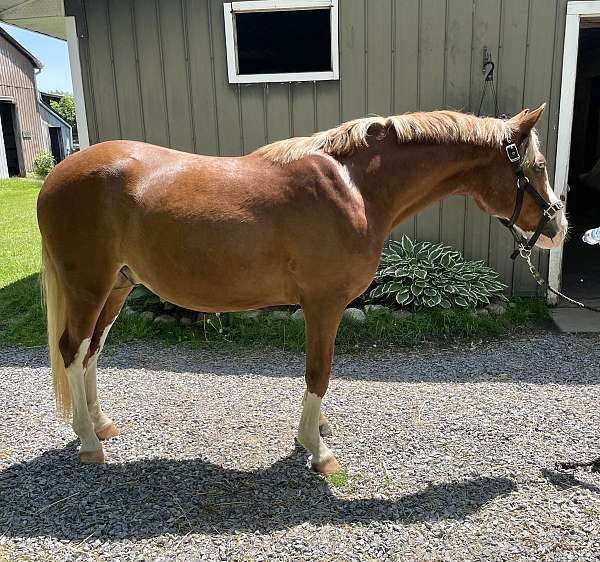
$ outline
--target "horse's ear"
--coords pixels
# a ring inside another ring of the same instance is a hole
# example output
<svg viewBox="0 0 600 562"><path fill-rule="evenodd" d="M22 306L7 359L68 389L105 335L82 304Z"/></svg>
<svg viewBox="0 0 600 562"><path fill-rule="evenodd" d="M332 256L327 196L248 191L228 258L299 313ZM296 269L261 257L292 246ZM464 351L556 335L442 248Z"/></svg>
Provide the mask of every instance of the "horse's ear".
<svg viewBox="0 0 600 562"><path fill-rule="evenodd" d="M514 123L518 123L528 114L530 110L528 109L523 109L523 110L509 119L510 122Z"/></svg>
<svg viewBox="0 0 600 562"><path fill-rule="evenodd" d="M534 127L544 111L546 104L544 103L539 107L532 111L527 108L512 118L510 121L514 123L520 134L524 137L526 137Z"/></svg>

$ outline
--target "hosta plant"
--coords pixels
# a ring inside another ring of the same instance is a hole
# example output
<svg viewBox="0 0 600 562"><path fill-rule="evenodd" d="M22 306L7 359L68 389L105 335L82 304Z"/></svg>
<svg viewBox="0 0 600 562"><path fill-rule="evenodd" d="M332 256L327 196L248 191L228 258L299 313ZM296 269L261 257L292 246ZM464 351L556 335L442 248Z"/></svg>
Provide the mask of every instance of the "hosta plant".
<svg viewBox="0 0 600 562"><path fill-rule="evenodd" d="M387 243L382 253L381 261L372 287L367 296L370 301L394 307L409 307L415 309L431 308L474 307L489 303L491 298L506 300L502 292L506 286L500 281L498 273L488 267L481 261L466 261L460 253L449 246L428 242L414 242L404 235L401 241L391 241Z"/></svg>
<svg viewBox="0 0 600 562"><path fill-rule="evenodd" d="M174 305L156 295L149 289L143 285L136 285L136 286L130 294L128 298L129 303L141 309L146 310L151 308L156 310L158 312L165 312L176 308Z"/></svg>

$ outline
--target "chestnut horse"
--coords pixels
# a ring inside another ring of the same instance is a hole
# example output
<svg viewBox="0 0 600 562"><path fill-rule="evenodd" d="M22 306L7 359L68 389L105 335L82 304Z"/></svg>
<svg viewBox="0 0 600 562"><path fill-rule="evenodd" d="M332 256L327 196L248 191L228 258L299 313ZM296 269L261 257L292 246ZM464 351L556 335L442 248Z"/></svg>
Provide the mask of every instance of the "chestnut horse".
<svg viewBox="0 0 600 562"><path fill-rule="evenodd" d="M549 182L534 126L545 107L533 111L525 110L507 121L447 111L358 119L312 136L275 142L243 157L210 157L184 153L139 142L109 141L88 148L58 164L44 182L38 201L38 219L43 241L43 283L45 291L52 375L58 408L66 416L72 411L74 432L80 437L80 462L97 464L106 461L101 441L118 433L115 423L101 409L96 387L97 360L111 326L135 283L142 283L166 300L188 309L211 312L238 311L276 305L301 304L305 314L306 340L306 388L297 438L312 455L312 468L321 473L332 473L340 467L319 433L328 424L320 409L328 384L337 329L345 307L368 287L374 276L385 241L396 224L449 194L468 194L489 215L510 218L516 202L515 174L505 152L506 142L515 143L523 156L520 163L531 185L549 204L557 201ZM537 245L547 249L562 243L568 225L562 211L546 223ZM530 193L526 193L516 226L524 233L535 230L543 213Z"/></svg>

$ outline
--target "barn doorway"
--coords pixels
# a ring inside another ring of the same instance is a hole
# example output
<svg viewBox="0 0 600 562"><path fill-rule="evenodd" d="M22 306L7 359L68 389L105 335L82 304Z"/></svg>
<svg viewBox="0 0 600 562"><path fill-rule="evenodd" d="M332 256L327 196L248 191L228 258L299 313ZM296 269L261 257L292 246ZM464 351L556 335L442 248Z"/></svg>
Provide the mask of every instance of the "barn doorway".
<svg viewBox="0 0 600 562"><path fill-rule="evenodd" d="M17 131L15 127L16 119L14 104L7 102L0 102L0 119L2 123L2 133L6 156L8 172L9 176L18 176L22 175L19 156Z"/></svg>
<svg viewBox="0 0 600 562"><path fill-rule="evenodd" d="M61 162L64 158L64 149L62 139L61 131L60 127L54 127L50 126L49 131L51 147L51 151L54 158L55 163Z"/></svg>
<svg viewBox="0 0 600 562"><path fill-rule="evenodd" d="M600 298L600 248L582 242L581 238L584 232L590 228L600 226L600 21L581 22L579 38L569 162L567 209L570 225L570 236L563 249L562 284L564 292L579 300L589 301Z"/></svg>

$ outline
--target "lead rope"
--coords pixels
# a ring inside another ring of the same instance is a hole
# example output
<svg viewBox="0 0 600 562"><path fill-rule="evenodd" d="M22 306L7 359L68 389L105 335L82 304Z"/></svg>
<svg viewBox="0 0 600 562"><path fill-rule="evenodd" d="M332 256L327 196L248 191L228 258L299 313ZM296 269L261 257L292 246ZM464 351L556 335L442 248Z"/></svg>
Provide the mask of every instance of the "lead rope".
<svg viewBox="0 0 600 562"><path fill-rule="evenodd" d="M521 247L519 251L520 256L527 261L528 268L532 276L539 286L545 287L552 293L565 300L576 305L581 308L587 309L596 312L600 312L600 308L589 306L567 296L550 286L542 277L531 261L531 250L527 250ZM576 470L579 468L585 468L590 467L591 472L600 472L600 457L589 461L571 461L555 462L555 470Z"/></svg>
<svg viewBox="0 0 600 562"><path fill-rule="evenodd" d="M538 285L545 287L549 291L559 297L581 308L596 312L600 312L600 308L587 305L570 297L555 289L548 283L543 278L531 261L531 250L527 250L522 247L519 250L519 255L526 260L530 273Z"/></svg>

